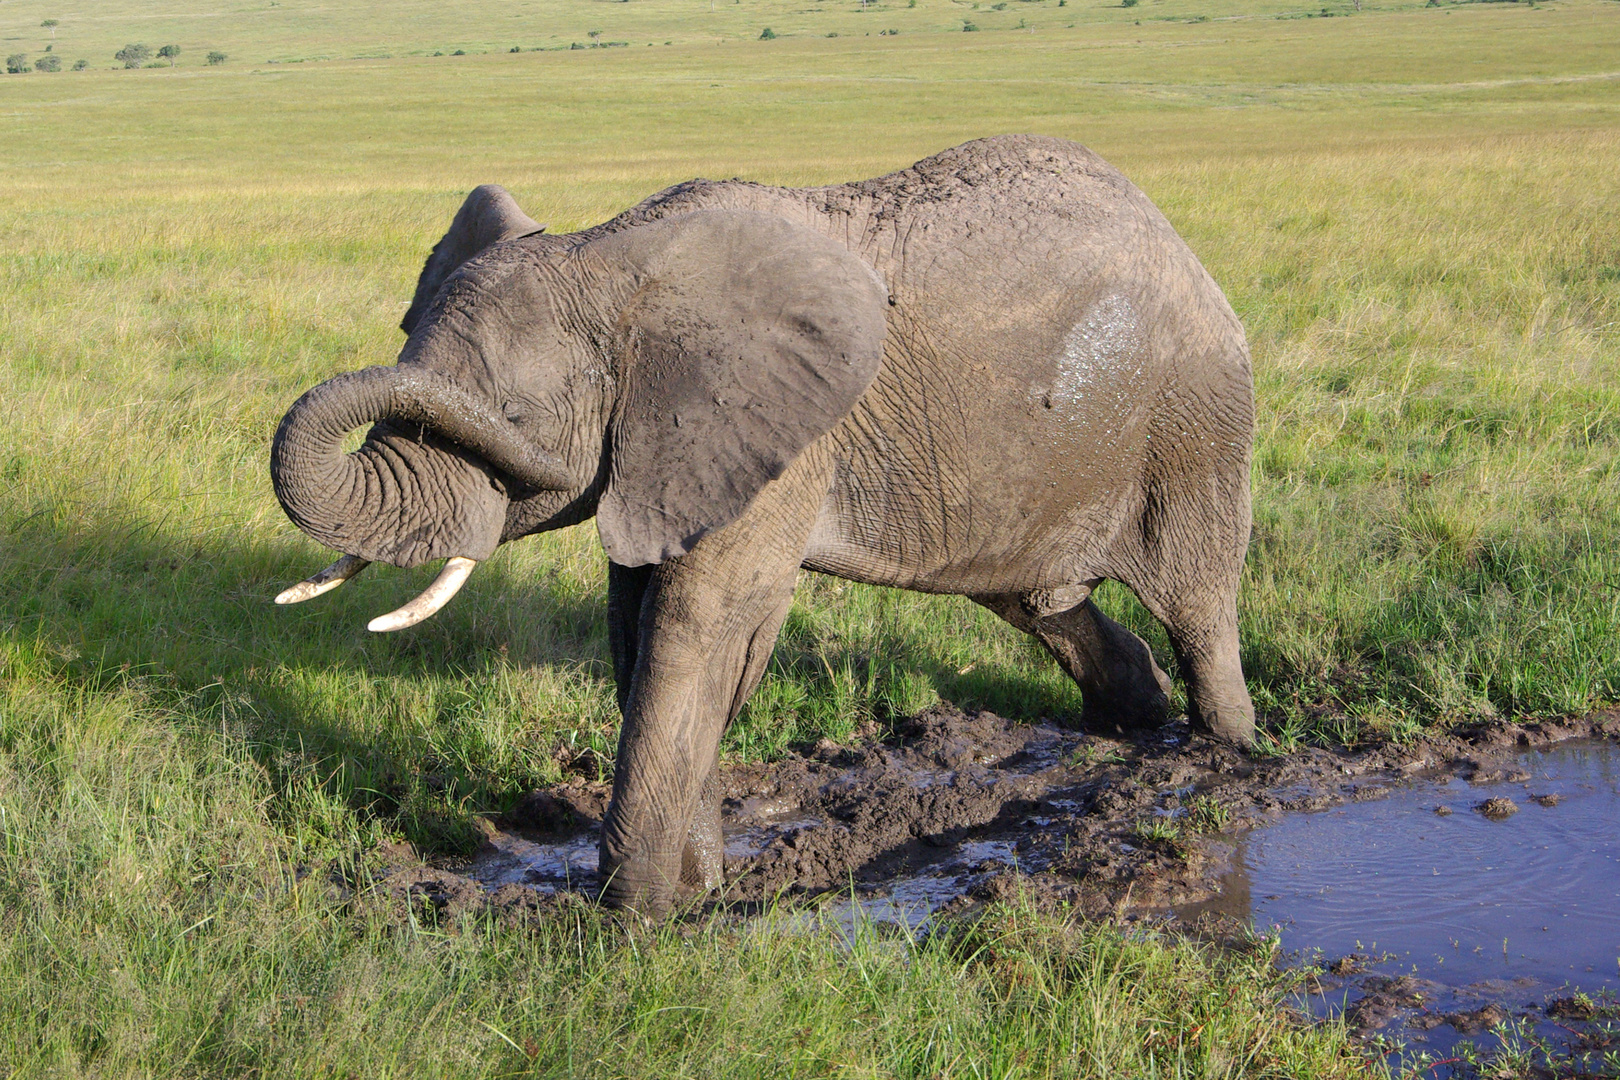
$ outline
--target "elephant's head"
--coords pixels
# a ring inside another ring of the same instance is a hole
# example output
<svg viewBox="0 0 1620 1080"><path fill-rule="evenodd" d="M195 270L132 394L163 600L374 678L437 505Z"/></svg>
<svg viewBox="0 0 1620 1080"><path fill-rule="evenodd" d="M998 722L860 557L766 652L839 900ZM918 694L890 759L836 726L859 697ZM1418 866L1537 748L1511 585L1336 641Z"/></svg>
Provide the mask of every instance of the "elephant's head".
<svg viewBox="0 0 1620 1080"><path fill-rule="evenodd" d="M887 292L871 269L838 243L779 217L739 210L700 211L585 239L546 237L501 188L475 189L430 257L402 326L409 336L396 364L338 376L309 391L288 411L275 436L270 463L276 494L294 524L346 557L277 598L284 604L320 595L375 560L409 568L439 557L451 559L439 580L411 605L370 625L379 630L411 625L442 607L471 569L504 541L596 516L608 557L625 566L655 563L685 553L706 533L730 523L807 445L842 419L871 382L881 361ZM342 449L348 432L371 425L364 443L351 454Z"/></svg>

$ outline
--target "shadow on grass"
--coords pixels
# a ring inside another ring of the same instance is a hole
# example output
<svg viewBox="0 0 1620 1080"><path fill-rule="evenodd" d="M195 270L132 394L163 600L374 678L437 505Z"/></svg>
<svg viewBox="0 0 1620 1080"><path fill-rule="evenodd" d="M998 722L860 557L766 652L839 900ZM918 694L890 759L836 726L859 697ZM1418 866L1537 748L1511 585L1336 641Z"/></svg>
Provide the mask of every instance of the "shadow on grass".
<svg viewBox="0 0 1620 1080"><path fill-rule="evenodd" d="M434 619L398 635L366 632L365 621L406 601L431 580L435 566L403 571L379 565L332 593L299 606L278 608L271 601L279 589L317 569L321 556L298 538L234 542L226 531L181 538L145 507L0 522L0 632L15 660L31 657L14 675L108 691L134 688L149 706L197 732L218 731L239 741L264 769L276 794L269 808L291 830L345 811L429 850L465 850L476 842L475 817L506 811L521 794L575 771L597 778L610 772L617 720L607 645L601 555L580 559L580 538L530 539L561 554L555 564L535 567L534 553L508 550L481 566L460 595ZM769 740L776 751L845 735L862 719L887 720L917 711L931 694L1019 719L1079 717L1079 693L1034 644L1008 661L964 664L948 655L950 638L918 629L936 613L951 616L951 599L917 612L899 603L854 645L791 637L779 644L772 670L796 687L805 716Z"/></svg>
<svg viewBox="0 0 1620 1080"><path fill-rule="evenodd" d="M370 635L364 622L408 600L432 578L433 566L405 572L379 565L330 595L295 607L276 608L274 594L318 567L320 556L299 540L232 542L223 532L176 539L144 509L0 522L0 640L6 642L8 676L50 685L70 683L101 692L134 689L142 702L180 724L237 738L266 769L278 794L323 795L367 817L387 819L414 841L429 847L466 844L471 814L499 809L522 790L555 777L554 742L602 727L602 704L612 699L601 592L586 574L512 572L507 556L482 566L459 597L434 620L399 636ZM574 728L567 723L571 707L581 713Z"/></svg>

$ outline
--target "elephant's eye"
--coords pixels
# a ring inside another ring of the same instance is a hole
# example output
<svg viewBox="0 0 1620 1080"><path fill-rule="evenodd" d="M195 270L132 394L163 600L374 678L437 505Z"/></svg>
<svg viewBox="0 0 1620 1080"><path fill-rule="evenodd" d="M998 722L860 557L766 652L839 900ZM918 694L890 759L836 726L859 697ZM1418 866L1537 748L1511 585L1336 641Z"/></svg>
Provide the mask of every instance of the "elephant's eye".
<svg viewBox="0 0 1620 1080"><path fill-rule="evenodd" d="M516 402L508 402L503 405L503 412L507 420L515 424L521 422L523 418L522 411Z"/></svg>

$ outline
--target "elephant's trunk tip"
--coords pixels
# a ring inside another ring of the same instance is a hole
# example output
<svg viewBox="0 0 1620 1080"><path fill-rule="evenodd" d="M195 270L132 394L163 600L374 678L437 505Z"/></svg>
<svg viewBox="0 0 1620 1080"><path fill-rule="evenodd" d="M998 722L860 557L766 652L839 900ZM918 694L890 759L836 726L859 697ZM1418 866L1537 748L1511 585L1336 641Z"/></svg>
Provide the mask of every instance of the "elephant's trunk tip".
<svg viewBox="0 0 1620 1080"><path fill-rule="evenodd" d="M371 620L366 627L371 632L387 632L410 627L434 615L448 603L462 587L477 564L477 560L459 556L449 559L433 582L417 597L397 610Z"/></svg>

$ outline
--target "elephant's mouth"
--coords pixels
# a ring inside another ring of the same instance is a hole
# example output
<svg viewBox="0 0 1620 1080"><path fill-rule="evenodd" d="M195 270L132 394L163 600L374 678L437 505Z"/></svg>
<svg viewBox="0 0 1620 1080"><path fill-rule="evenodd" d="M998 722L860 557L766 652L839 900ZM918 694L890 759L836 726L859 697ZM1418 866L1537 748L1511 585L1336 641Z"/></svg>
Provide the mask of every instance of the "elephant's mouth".
<svg viewBox="0 0 1620 1080"><path fill-rule="evenodd" d="M408 605L371 621L367 628L380 632L409 627L435 614L459 591L478 562L492 554L504 531L511 488L567 492L583 486L562 460L520 437L509 421L451 380L425 367L376 367L335 377L306 393L283 418L272 447L271 470L277 497L291 520L310 536L347 554L322 571L279 594L277 604L300 603L335 589L375 561L411 567L440 557L449 560L434 582ZM352 429L375 424L365 443L350 455L342 452L342 440Z"/></svg>

